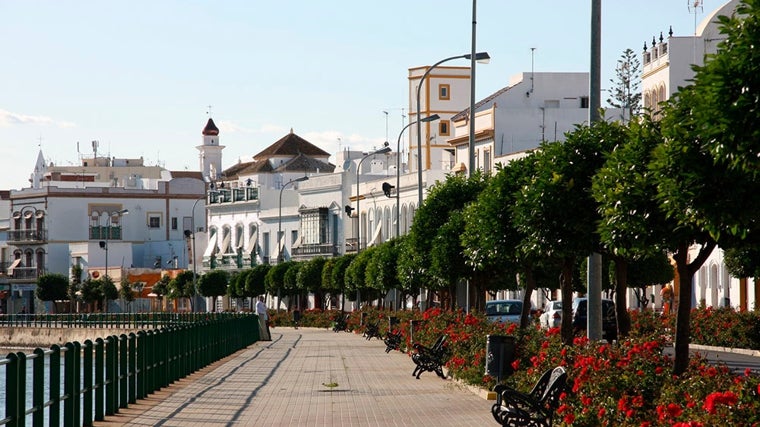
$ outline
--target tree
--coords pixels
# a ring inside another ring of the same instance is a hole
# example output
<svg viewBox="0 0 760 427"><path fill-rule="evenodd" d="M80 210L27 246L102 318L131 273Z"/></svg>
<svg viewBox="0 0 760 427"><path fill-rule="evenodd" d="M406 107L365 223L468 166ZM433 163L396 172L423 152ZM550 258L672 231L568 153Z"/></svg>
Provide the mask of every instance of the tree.
<svg viewBox="0 0 760 427"><path fill-rule="evenodd" d="M49 301L54 303L53 306L55 309L55 301L62 301L68 299L68 295L67 290L69 286L69 280L65 275L56 273L47 273L38 277L36 285L36 297L43 301Z"/></svg>
<svg viewBox="0 0 760 427"><path fill-rule="evenodd" d="M460 211L476 199L478 195L486 185L488 176L476 170L469 178L462 175L449 175L445 181L439 182L432 186L425 201L415 214L412 226L407 238L408 247L404 249L405 254L402 258L402 268L413 270L415 276L419 275L425 286L434 292L447 289L459 279L470 279L474 270L466 265L465 258L461 253L464 249L459 241L451 231L462 225ZM437 259L435 269L433 265L434 249L444 243L455 245L435 252ZM444 227L450 221L454 222ZM448 264L444 269L444 264Z"/></svg>
<svg viewBox="0 0 760 427"><path fill-rule="evenodd" d="M628 48L623 51L615 69L616 79L609 79L612 85L611 96L606 100L611 107L621 109L623 122L628 121L639 114L641 107L640 72L640 63L636 54L632 49Z"/></svg>
<svg viewBox="0 0 760 427"><path fill-rule="evenodd" d="M220 296L225 295L229 280L229 275L225 270L214 269L201 276L198 281L198 288L201 295L208 297L212 297L212 311L216 311L216 298Z"/></svg>
<svg viewBox="0 0 760 427"><path fill-rule="evenodd" d="M108 313L108 306L110 301L116 300L119 296L119 292L110 276L104 276L99 282L100 287L103 300L104 311Z"/></svg>
<svg viewBox="0 0 760 427"><path fill-rule="evenodd" d="M300 294L297 281L298 272L303 265L303 263L290 260L288 268L283 277L283 289L284 295L297 298L289 298L289 305L292 306L292 301L296 299L296 307L300 308L300 300L298 297Z"/></svg>
<svg viewBox="0 0 760 427"><path fill-rule="evenodd" d="M157 298L159 302L159 309L163 311L163 297L170 292L169 284L171 280L168 275L163 275L152 287L151 291Z"/></svg>
<svg viewBox="0 0 760 427"><path fill-rule="evenodd" d="M633 288L642 307L646 308L649 301L645 293L648 286L664 285L673 281L674 277L674 270L666 253L660 251L657 255L645 257L629 263L628 270L628 288Z"/></svg>
<svg viewBox="0 0 760 427"><path fill-rule="evenodd" d="M189 270L185 270L177 274L175 278L170 280L168 284L169 292L169 297L174 299L181 298L188 298L190 302L191 311L194 311L194 305L193 298L196 294L196 290L194 284L195 273Z"/></svg>
<svg viewBox="0 0 760 427"><path fill-rule="evenodd" d="M523 186L515 201L514 218L518 230L524 237L521 241L521 251L532 257L548 257L560 264L562 270L560 284L563 306L561 332L563 342L567 345L573 345L572 313L572 277L578 259L600 250L599 237L596 231L599 216L596 203L591 196L591 178L603 164L604 157L621 139L618 124L600 121L588 126L579 126L571 132L567 133L565 142L543 143L535 153L535 168L528 185Z"/></svg>
<svg viewBox="0 0 760 427"><path fill-rule="evenodd" d="M331 289L334 294L341 294L344 300L347 290L346 289L346 270L356 257L356 254L347 254L337 258L331 272ZM341 304L341 309L344 309L344 301Z"/></svg>
<svg viewBox="0 0 760 427"><path fill-rule="evenodd" d="M260 264L252 268L250 274L246 277L245 286L245 294L252 298L264 294L266 291L265 284L267 273L271 270L271 265L267 264Z"/></svg>
<svg viewBox="0 0 760 427"><path fill-rule="evenodd" d="M292 261L286 261L275 265L267 272L266 276L265 285L266 291L270 294L278 296L278 306L281 306L281 299L283 295L287 295L284 289L284 278L285 274L292 264Z"/></svg>
<svg viewBox="0 0 760 427"><path fill-rule="evenodd" d="M375 250L373 246L357 254L345 271L345 292L349 300L356 301L358 305L363 301L368 301L372 300L376 293L372 289L368 287L366 277L367 265Z"/></svg>
<svg viewBox="0 0 760 427"><path fill-rule="evenodd" d="M87 278L82 284L81 293L82 300L88 307L88 311L93 312L97 310L95 306L97 302L102 300L103 298L102 290L100 284L100 280L96 280Z"/></svg>
<svg viewBox="0 0 760 427"><path fill-rule="evenodd" d="M71 268L71 278L67 289L69 304L69 312L74 312L74 303L79 300L79 294L81 290L83 269L80 265L74 264Z"/></svg>
<svg viewBox="0 0 760 427"><path fill-rule="evenodd" d="M304 262L297 275L298 289L304 292L310 292L314 294L314 298L315 304L319 304L320 309L324 307L324 303L322 287L322 272L326 259L323 257L316 257Z"/></svg>
<svg viewBox="0 0 760 427"><path fill-rule="evenodd" d="M120 287L118 291L120 297L125 303L129 312L131 312L131 303L136 300L132 286L127 277L123 277L120 282Z"/></svg>
<svg viewBox="0 0 760 427"><path fill-rule="evenodd" d="M399 251L398 244L400 239L393 239L378 246L375 256L370 261L371 269L368 265L368 279L374 288L378 290L381 295L387 295L390 290L400 288L397 272L398 270L397 263ZM394 298L398 299L395 293Z"/></svg>

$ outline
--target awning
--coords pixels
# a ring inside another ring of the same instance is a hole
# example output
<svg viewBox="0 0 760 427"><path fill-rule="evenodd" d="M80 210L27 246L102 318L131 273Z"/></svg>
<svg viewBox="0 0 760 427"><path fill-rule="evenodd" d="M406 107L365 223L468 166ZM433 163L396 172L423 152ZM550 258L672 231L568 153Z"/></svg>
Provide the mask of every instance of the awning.
<svg viewBox="0 0 760 427"><path fill-rule="evenodd" d="M207 248L203 255L203 257L210 257L214 255L215 255L218 250L217 242L218 234L219 233L214 233L209 239Z"/></svg>
<svg viewBox="0 0 760 427"><path fill-rule="evenodd" d="M382 222L378 222L378 223L374 231L372 238L370 242L368 242L368 247L382 243Z"/></svg>
<svg viewBox="0 0 760 427"><path fill-rule="evenodd" d="M279 259L280 255L284 248L284 233L283 235L279 241L276 248L272 258L276 263Z"/></svg>
<svg viewBox="0 0 760 427"><path fill-rule="evenodd" d="M467 168L464 164L464 163L461 162L457 164L451 169L454 172L463 172L467 170Z"/></svg>
<svg viewBox="0 0 760 427"><path fill-rule="evenodd" d="M231 233L228 232L224 237L220 248L220 252L223 254L227 254L234 253L230 247Z"/></svg>
<svg viewBox="0 0 760 427"><path fill-rule="evenodd" d="M302 237L303 236L299 235L294 243L292 244L291 249L300 247L302 242Z"/></svg>
<svg viewBox="0 0 760 427"><path fill-rule="evenodd" d="M237 238L236 240L235 251L238 252L243 248L244 242L244 237L242 233L240 233L236 236Z"/></svg>
<svg viewBox="0 0 760 427"><path fill-rule="evenodd" d="M21 258L17 258L19 259L15 259L11 265L7 268L7 274L8 276L12 276L16 267L18 267L21 262Z"/></svg>
<svg viewBox="0 0 760 427"><path fill-rule="evenodd" d="M249 238L248 247L247 245L245 253L248 254L254 254L256 249L257 244L258 232L259 231L255 230L254 231Z"/></svg>

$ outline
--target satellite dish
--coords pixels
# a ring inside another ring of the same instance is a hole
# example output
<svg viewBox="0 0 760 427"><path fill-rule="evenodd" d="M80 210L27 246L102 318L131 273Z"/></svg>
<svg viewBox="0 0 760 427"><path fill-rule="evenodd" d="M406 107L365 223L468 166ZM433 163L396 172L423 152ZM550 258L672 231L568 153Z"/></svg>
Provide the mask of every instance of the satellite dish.
<svg viewBox="0 0 760 427"><path fill-rule="evenodd" d="M352 163L350 159L348 159L344 161L343 166L343 170L346 171L350 170L351 165Z"/></svg>

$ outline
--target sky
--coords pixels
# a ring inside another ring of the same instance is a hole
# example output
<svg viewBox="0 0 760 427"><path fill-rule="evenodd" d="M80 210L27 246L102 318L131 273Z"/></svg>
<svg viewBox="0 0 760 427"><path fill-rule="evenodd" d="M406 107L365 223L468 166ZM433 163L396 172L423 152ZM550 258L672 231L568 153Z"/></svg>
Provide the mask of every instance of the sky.
<svg viewBox="0 0 760 427"><path fill-rule="evenodd" d="M99 141L99 154L120 158L144 158L147 165L159 164L171 170L199 170L198 149L205 123L211 116L220 129L224 168L247 160L291 131L333 154L342 149L367 150L397 139L408 110L408 69L471 52L473 0L277 0L147 0L113 1L0 0L2 63L0 70L0 190L26 188L40 148L47 162L63 166L79 164L80 155L92 156L92 140ZM476 99L481 99L508 85L510 77L523 72L568 72L589 71L591 0L481 0L476 2L476 50L490 53L491 63L476 68ZM695 16L690 0L602 0L602 88L610 88L616 64L624 50L630 47L640 57L644 43L672 28L676 37L694 34ZM727 0L706 0L696 14L697 23ZM445 65L469 66L468 60L454 60Z"/></svg>

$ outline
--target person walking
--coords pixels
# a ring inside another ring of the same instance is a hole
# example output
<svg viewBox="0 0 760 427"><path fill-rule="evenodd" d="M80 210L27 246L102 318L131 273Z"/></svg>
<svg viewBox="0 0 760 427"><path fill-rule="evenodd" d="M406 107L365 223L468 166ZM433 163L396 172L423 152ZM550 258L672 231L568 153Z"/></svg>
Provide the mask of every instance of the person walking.
<svg viewBox="0 0 760 427"><path fill-rule="evenodd" d="M264 297L260 297L256 305L256 312L258 316L259 320L260 332L260 339L263 341L271 341L271 336L269 331L267 307L264 301Z"/></svg>

